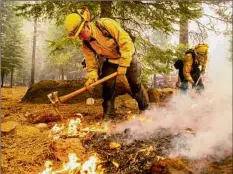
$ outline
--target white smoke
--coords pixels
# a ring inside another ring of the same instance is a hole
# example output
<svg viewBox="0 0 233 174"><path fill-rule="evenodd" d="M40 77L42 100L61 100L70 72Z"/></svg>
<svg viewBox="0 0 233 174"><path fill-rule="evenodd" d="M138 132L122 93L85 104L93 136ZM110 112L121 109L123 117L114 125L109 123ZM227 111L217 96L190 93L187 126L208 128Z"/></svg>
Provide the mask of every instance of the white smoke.
<svg viewBox="0 0 233 174"><path fill-rule="evenodd" d="M223 37L214 42L210 42L209 56L210 58L208 72L208 82L206 78L204 82L205 86L205 91L201 96L193 98L189 95L185 96L178 95L173 97L166 107L155 107L145 113L145 116L151 118L152 122L143 122L136 120L126 122L117 126L117 130L121 131L129 127L133 133L134 131L134 138L142 138L150 133L154 133L161 128L166 128L175 133L183 132L183 134L177 138L172 142L174 148L170 150L169 156L171 157L184 156L191 159L201 159L209 156L214 157L217 159L221 159L232 153L231 148L232 150L232 64L228 62L229 51L227 46L222 46L230 43ZM194 130L195 134L188 134L184 131L186 128L190 128Z"/></svg>

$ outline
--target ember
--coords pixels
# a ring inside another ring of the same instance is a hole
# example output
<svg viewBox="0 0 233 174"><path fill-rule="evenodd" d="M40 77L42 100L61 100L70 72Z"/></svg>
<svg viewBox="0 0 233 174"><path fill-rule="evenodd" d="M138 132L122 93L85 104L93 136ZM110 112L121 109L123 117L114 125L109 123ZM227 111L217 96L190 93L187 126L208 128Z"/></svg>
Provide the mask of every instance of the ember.
<svg viewBox="0 0 233 174"><path fill-rule="evenodd" d="M140 174L151 173L151 168L154 161L159 156L164 156L166 153L165 149L169 149L171 146L171 141L174 136L167 130L163 129L153 134L145 136L144 138L139 140L134 138L134 134L128 129L123 132L124 133L119 133L108 135L105 133L99 134L95 134L90 141L90 139L83 139L82 143L87 150L93 150L99 155L102 160L105 160L105 163L103 165L106 173L122 173L127 174L131 173Z"/></svg>
<svg viewBox="0 0 233 174"><path fill-rule="evenodd" d="M56 140L60 138L72 138L83 137L87 135L88 133L93 132L106 132L109 130L108 125L108 123L102 123L104 124L97 123L94 125L88 127L84 127L81 123L81 119L79 118L78 118L74 120L73 119L69 121L68 126L67 126L63 124L60 126L57 124L54 125L50 131L50 137L53 137L54 140Z"/></svg>

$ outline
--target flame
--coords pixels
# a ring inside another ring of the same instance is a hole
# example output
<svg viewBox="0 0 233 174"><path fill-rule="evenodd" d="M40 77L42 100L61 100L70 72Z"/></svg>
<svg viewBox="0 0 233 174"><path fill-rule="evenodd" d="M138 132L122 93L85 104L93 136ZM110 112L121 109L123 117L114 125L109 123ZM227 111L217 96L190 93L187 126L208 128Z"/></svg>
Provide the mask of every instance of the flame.
<svg viewBox="0 0 233 174"><path fill-rule="evenodd" d="M63 165L63 169L59 171L55 172L56 173L67 172L71 174L76 172L74 171L76 171L80 170L81 166L81 164L77 162L79 160L75 153L69 153L68 157L69 159L69 161L67 163Z"/></svg>
<svg viewBox="0 0 233 174"><path fill-rule="evenodd" d="M45 166L45 170L39 173L40 174L51 174L52 172L52 162L50 161L46 161L44 165Z"/></svg>
<svg viewBox="0 0 233 174"><path fill-rule="evenodd" d="M64 164L62 170L52 171L52 162L50 161L46 161L45 164L45 170L38 174L62 174L60 173L74 174L78 172L81 174L103 174L104 172L104 170L101 165L98 165L97 167L97 161L99 161L99 160L96 156L96 155L91 156L90 158L81 165L82 164L78 162L79 160L75 153L69 153L68 157L69 159L69 161L65 164Z"/></svg>
<svg viewBox="0 0 233 174"><path fill-rule="evenodd" d="M80 170L80 174L96 174L95 170L96 172L96 166L97 158L95 156L91 156L88 161L87 161L82 165L82 169Z"/></svg>
<svg viewBox="0 0 233 174"><path fill-rule="evenodd" d="M98 124L92 128L90 129L93 131L104 131L105 132L109 130L109 123L107 123L109 122L105 123L102 125L98 125Z"/></svg>
<svg viewBox="0 0 233 174"><path fill-rule="evenodd" d="M109 124L107 123L105 123L103 127L104 132L105 131L108 131L109 129Z"/></svg>
<svg viewBox="0 0 233 174"><path fill-rule="evenodd" d="M97 125L90 127L86 127L79 130L83 133L82 135L81 137L84 136L90 132L107 132L109 129L109 123L105 123L102 125L100 125L100 123L95 124ZM82 132L86 132L84 133Z"/></svg>
<svg viewBox="0 0 233 174"><path fill-rule="evenodd" d="M77 120L70 120L68 130L68 134L71 135L77 135L77 124L80 124L81 122L80 118L75 119Z"/></svg>
<svg viewBox="0 0 233 174"><path fill-rule="evenodd" d="M152 122L152 118L146 117L145 116L140 114L139 115L133 114L135 115L128 115L127 118L129 120L137 120L143 122Z"/></svg>
<svg viewBox="0 0 233 174"><path fill-rule="evenodd" d="M56 123L51 130L51 132L55 134L60 132L60 131L64 129L64 125L63 124L60 128Z"/></svg>
<svg viewBox="0 0 233 174"><path fill-rule="evenodd" d="M53 139L57 140L55 139L59 139L60 135L59 137L59 133L64 129L64 124L62 124L60 128L58 125L59 124L55 124L52 128L50 133L49 136L49 137L53 137Z"/></svg>

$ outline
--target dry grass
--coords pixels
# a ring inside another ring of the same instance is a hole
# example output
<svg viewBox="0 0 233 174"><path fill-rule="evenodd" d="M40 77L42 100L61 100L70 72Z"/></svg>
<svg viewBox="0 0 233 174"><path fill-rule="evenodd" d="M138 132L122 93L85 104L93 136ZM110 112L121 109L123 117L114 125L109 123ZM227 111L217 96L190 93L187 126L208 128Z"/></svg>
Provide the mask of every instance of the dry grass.
<svg viewBox="0 0 233 174"><path fill-rule="evenodd" d="M33 127L28 127L27 125L27 129L24 125L24 127L17 128L14 132L10 132L9 135L3 135L2 138L2 173L18 173L35 172L38 168L44 164L45 160L50 159L48 158L53 158L53 153L51 150L51 146L52 140L48 137L48 133L46 132L41 133L36 131ZM29 130L32 129L31 131Z"/></svg>

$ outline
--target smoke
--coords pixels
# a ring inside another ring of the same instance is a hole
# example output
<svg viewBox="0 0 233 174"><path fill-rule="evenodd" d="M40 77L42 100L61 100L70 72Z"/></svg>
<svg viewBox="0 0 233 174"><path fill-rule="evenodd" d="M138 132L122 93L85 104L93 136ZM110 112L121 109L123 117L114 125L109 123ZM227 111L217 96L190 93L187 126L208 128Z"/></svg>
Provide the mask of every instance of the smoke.
<svg viewBox="0 0 233 174"><path fill-rule="evenodd" d="M192 97L192 94L184 96L180 95L174 96L168 104L164 107L155 107L144 113L145 117L149 118L153 121L146 122L142 122L138 120L129 121L119 125L116 130L121 132L127 128L130 128L133 133L135 139L139 139L145 137L146 135L153 134L161 128L166 128L175 133L183 133L172 141L173 148L169 150L169 157L183 156L190 159L202 159L208 157L213 157L216 159L221 159L232 153L232 64L228 62L229 51L227 46L223 47L222 42L227 45L222 37L222 40L218 40L210 44L209 55L210 58L208 72L207 71L208 77L204 80L205 90L200 96ZM194 130L195 134L184 133L186 128L190 128Z"/></svg>

